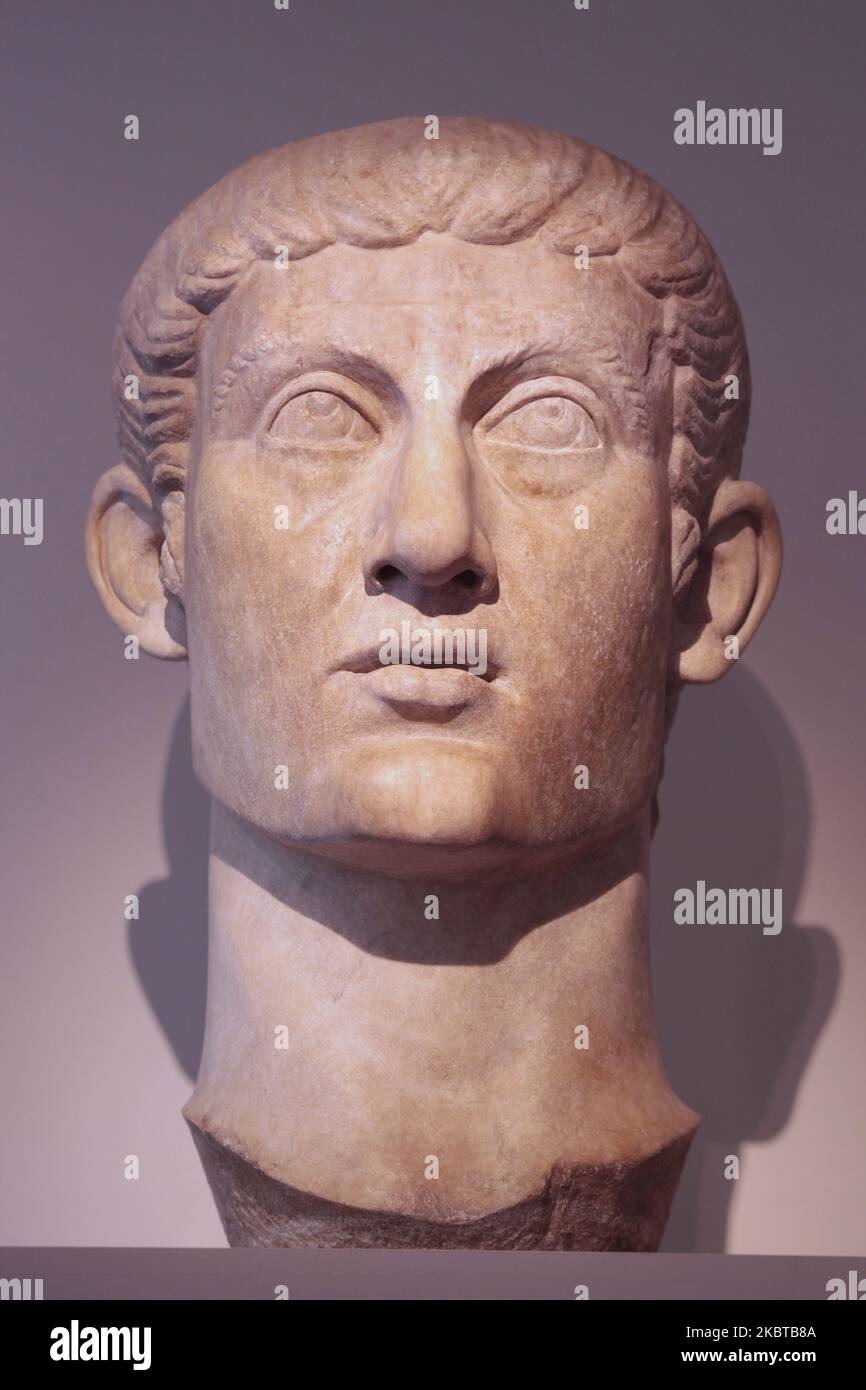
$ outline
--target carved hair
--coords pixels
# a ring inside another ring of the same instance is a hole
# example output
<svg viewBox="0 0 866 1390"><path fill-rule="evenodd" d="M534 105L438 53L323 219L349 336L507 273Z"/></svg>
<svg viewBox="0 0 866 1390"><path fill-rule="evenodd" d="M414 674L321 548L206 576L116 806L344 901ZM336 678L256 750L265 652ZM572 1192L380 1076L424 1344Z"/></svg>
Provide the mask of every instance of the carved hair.
<svg viewBox="0 0 866 1390"><path fill-rule="evenodd" d="M673 504L701 520L721 478L738 474L747 425L750 393L747 350L738 308L716 254L690 215L655 182L618 159L578 139L511 123L462 118L442 120L439 140L426 140L422 119L402 119L316 137L263 153L229 174L189 206L160 237L136 275L124 299L116 337L114 391L121 453L158 499L184 483L195 401L195 372L206 316L227 298L252 260L274 260L276 246L287 246L290 259L301 259L337 242L368 248L383 248L411 243L426 231L449 232L467 242L502 245L535 235L569 257L583 244L591 257L611 257L638 286L663 303L662 332L673 371L673 444L668 473ZM140 379L140 400L126 400L123 380L132 373ZM725 400L725 376L737 375L740 399Z"/></svg>

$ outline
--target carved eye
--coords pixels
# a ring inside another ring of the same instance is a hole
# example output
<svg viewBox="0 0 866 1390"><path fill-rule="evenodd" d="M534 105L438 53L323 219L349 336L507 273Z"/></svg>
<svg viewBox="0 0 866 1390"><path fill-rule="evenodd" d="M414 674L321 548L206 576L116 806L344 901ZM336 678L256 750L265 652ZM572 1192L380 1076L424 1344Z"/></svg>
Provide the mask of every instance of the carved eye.
<svg viewBox="0 0 866 1390"><path fill-rule="evenodd" d="M328 391L314 390L293 397L281 407L270 426L269 435L283 442L309 447L332 445L359 444L374 438L376 432L364 416L340 396Z"/></svg>
<svg viewBox="0 0 866 1390"><path fill-rule="evenodd" d="M550 396L531 400L517 407L502 418L488 433L488 438L498 443L538 450L582 450L596 448L600 442L596 427L587 410L570 398L559 396Z"/></svg>

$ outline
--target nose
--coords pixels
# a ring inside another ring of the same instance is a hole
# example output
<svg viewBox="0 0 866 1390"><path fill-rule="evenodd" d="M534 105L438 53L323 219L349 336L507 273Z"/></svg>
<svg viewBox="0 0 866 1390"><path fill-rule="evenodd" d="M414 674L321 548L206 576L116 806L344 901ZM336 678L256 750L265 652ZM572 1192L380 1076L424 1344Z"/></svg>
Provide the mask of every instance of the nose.
<svg viewBox="0 0 866 1390"><path fill-rule="evenodd" d="M389 592L410 602L417 600L420 591L436 591L440 605L453 598L453 607L489 600L499 581L492 547L479 522L473 488L472 463L458 423L432 420L417 427L399 463L396 479L392 477L381 524L364 557L364 574L369 593Z"/></svg>

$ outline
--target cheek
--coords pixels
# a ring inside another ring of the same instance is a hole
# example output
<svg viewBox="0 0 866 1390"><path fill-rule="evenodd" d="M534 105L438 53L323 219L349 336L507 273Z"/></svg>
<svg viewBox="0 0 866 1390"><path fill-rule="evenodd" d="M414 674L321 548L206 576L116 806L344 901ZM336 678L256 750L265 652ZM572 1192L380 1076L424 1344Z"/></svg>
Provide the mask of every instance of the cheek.
<svg viewBox="0 0 866 1390"><path fill-rule="evenodd" d="M202 462L192 491L187 551L187 576L192 625L201 635L228 640L235 660L258 649L269 654L289 649L299 629L310 629L325 615L332 600L339 560L347 551L346 521L347 509L336 506L311 518L302 514L281 472L242 448L225 445L212 450Z"/></svg>
<svg viewBox="0 0 866 1390"><path fill-rule="evenodd" d="M613 487L590 508L589 530L577 533L573 562L576 597L574 638L579 644L581 662L592 674L598 693L602 695L610 722L656 723L657 701L662 700L669 638L670 610L669 508L666 495L653 474L644 468L630 471L630 485L625 489Z"/></svg>
<svg viewBox="0 0 866 1390"><path fill-rule="evenodd" d="M645 459L620 459L605 477L563 501L538 507L530 516L523 507L510 520L511 542L493 546L504 554L504 590L511 608L520 610L520 628L529 647L543 653L554 680L567 680L572 689L607 678L619 689L626 672L651 682L665 666L670 615L670 522L666 487Z"/></svg>
<svg viewBox="0 0 866 1390"><path fill-rule="evenodd" d="M279 496L253 483L241 451L201 470L191 496L186 582L194 744L198 775L218 798L242 811L271 804L273 768L289 761L289 731L303 722L311 647L298 633L299 626L310 623L303 611L309 580L303 552L292 532L277 526Z"/></svg>
<svg viewBox="0 0 866 1390"><path fill-rule="evenodd" d="M575 528L573 499L545 517L544 525L523 526L512 551L523 573L503 586L520 636L523 684L534 696L523 705L539 762L562 790L571 814L600 820L643 801L654 780L663 741L665 676L668 656L670 613L669 511L666 492L643 463L585 497L587 526ZM568 776L576 762L589 766L592 790L579 799L572 798Z"/></svg>
<svg viewBox="0 0 866 1390"><path fill-rule="evenodd" d="M294 530L276 509L284 505L279 482L260 478L245 452L238 448L208 458L193 479L188 507L186 591L191 681L194 761L199 778L215 797L260 824L282 825L295 811L304 771L304 748L315 742L315 709L310 692L321 678L322 637L330 609L327 574L331 548L322 550L320 527ZM275 769L290 766L292 794L275 790Z"/></svg>

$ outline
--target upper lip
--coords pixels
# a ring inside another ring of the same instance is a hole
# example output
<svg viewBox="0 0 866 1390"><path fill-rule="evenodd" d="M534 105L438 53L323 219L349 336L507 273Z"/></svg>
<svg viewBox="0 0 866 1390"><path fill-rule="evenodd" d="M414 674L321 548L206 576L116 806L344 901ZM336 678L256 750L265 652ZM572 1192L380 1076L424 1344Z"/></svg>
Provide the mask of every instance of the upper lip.
<svg viewBox="0 0 866 1390"><path fill-rule="evenodd" d="M338 661L332 669L360 673L366 673L386 669L389 665L398 663L382 663L379 654L382 643L377 642L357 649L345 658ZM419 662L403 663L416 669L437 670L464 670L471 674L479 674L481 679L489 682L496 678L500 669L497 663L488 655L486 661L486 669L483 674L477 671L475 666L466 661Z"/></svg>

